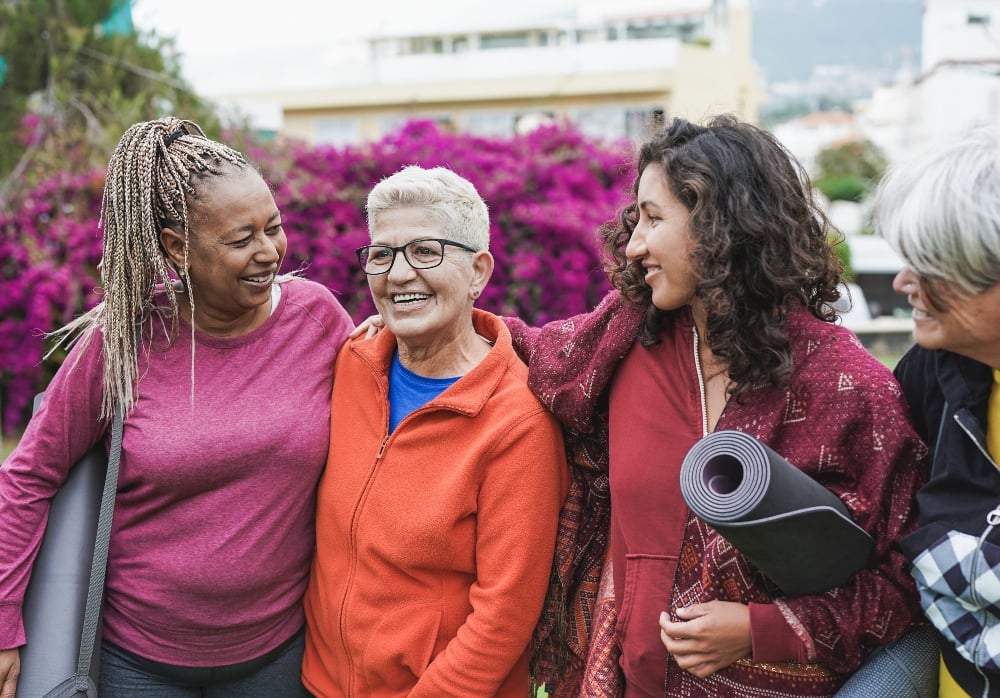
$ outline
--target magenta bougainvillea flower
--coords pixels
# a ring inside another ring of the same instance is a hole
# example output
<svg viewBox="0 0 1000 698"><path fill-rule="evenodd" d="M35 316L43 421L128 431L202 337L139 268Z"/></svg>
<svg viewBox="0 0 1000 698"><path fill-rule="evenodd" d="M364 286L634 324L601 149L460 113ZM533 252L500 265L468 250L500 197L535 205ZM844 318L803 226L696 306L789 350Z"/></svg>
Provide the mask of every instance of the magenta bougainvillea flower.
<svg viewBox="0 0 1000 698"><path fill-rule="evenodd" d="M504 315L517 315L534 325L586 311L600 300L609 285L601 269L598 231L627 201L633 170L631 145L590 139L568 125L547 126L512 138L486 138L448 132L427 121L413 121L377 142L346 148L316 147L290 142L247 146L247 154L271 182L289 239L285 270L301 268L305 276L331 288L357 322L374 311L363 272L357 266L354 249L369 240L363 203L375 182L407 165L446 166L472 181L488 205L491 218L491 247L497 267L477 306ZM46 334L99 302L99 275L96 268L102 250L98 219L104 172L61 173L45 182L9 212L0 213L0 400L3 429L14 432L25 425L33 396L44 387L63 357L42 361Z"/></svg>

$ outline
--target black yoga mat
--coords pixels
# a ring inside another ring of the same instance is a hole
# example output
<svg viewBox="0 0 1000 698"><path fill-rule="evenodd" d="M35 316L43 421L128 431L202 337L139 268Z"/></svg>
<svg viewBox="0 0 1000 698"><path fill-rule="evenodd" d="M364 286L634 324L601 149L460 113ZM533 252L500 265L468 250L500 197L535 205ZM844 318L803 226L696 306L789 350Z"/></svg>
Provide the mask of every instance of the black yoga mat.
<svg viewBox="0 0 1000 698"><path fill-rule="evenodd" d="M754 437L735 430L721 430L705 436L692 446L681 465L680 484L682 496L694 514L711 526L755 565L787 595L818 593L842 584L866 564L873 546L872 538L851 519L845 506L838 497Z"/></svg>

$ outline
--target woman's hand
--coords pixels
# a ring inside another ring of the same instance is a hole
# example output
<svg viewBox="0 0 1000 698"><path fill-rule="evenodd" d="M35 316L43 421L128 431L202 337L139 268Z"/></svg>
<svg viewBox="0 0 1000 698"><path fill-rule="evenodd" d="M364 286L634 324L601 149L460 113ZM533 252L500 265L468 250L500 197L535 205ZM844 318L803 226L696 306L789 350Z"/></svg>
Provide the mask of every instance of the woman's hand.
<svg viewBox="0 0 1000 698"><path fill-rule="evenodd" d="M368 317L349 334L349 338L356 338L363 334L366 339L374 336L385 326L383 318L379 314L375 314Z"/></svg>
<svg viewBox="0 0 1000 698"><path fill-rule="evenodd" d="M672 623L666 613L660 614L661 640L680 667L700 678L704 678L744 657L749 656L752 651L749 608L744 604L720 601L712 601L708 603L676 608L676 614L682 620Z"/></svg>
<svg viewBox="0 0 1000 698"><path fill-rule="evenodd" d="M19 648L7 650L0 650L0 698L14 698L16 693L17 681L20 669Z"/></svg>

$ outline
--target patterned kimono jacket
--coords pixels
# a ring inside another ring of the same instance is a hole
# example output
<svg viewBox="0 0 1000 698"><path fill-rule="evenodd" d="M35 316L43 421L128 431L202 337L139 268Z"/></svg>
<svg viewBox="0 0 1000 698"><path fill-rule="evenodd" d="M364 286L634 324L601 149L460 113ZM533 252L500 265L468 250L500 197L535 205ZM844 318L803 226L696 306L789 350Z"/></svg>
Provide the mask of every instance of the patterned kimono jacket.
<svg viewBox="0 0 1000 698"><path fill-rule="evenodd" d="M898 542L915 526L914 501L926 468L926 449L911 427L900 390L888 370L872 357L849 330L818 320L803 310L790 313L787 322L794 372L784 388L753 388L739 401L731 400L715 428L740 430L756 437L841 497L855 522L871 534L876 544L869 565L844 585L816 595L785 597L712 529L688 512L680 556L669 599L684 598L685 605L717 599L740 602L775 603L806 649L807 664L755 662L748 657L702 680L684 671L670 657L664 667L664 692L671 696L830 696L874 648L900 637L920 616L916 593ZM538 677L549 682L557 695L615 696L621 691L615 635L616 611L606 561L610 508L605 390L617 367L632 347L644 311L612 291L593 312L534 329L507 317L517 347L529 364L529 385L564 425L574 482L562 515L554 571L554 587L536 639ZM664 332L673 332L677 325L668 315Z"/></svg>

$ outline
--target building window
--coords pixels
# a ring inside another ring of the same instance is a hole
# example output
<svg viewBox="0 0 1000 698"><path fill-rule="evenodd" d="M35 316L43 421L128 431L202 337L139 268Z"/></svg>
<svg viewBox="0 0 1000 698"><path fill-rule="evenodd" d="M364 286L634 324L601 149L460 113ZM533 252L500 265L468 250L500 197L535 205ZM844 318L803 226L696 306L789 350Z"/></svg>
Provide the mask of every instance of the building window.
<svg viewBox="0 0 1000 698"><path fill-rule="evenodd" d="M526 112L516 116L515 123L515 129L516 133L521 134L528 133L540 127L555 123L556 117L555 112L540 110L538 111Z"/></svg>
<svg viewBox="0 0 1000 698"><path fill-rule="evenodd" d="M516 114L511 111L488 111L484 110L469 112L464 119L466 131L479 136L500 136L505 137L513 135L515 130Z"/></svg>
<svg viewBox="0 0 1000 698"><path fill-rule="evenodd" d="M620 139L626 135L626 113L623 109L614 107L578 109L573 118L579 129L585 134L592 137L610 140Z"/></svg>
<svg viewBox="0 0 1000 698"><path fill-rule="evenodd" d="M494 33L492 34L482 34L480 40L480 48L485 49L509 48L518 47L525 47L529 45L529 38L527 33Z"/></svg>
<svg viewBox="0 0 1000 698"><path fill-rule="evenodd" d="M653 134L663 128L666 117L665 109L660 108L647 108L643 109L631 109L626 112L625 117L626 125L625 134L630 140L638 142L645 141Z"/></svg>
<svg viewBox="0 0 1000 698"><path fill-rule="evenodd" d="M315 133L314 143L332 145L339 147L360 143L360 121L354 117L327 117L316 120Z"/></svg>
<svg viewBox="0 0 1000 698"><path fill-rule="evenodd" d="M400 131L407 121L407 117L397 114L379 117L377 122L378 124L379 135L382 136Z"/></svg>

